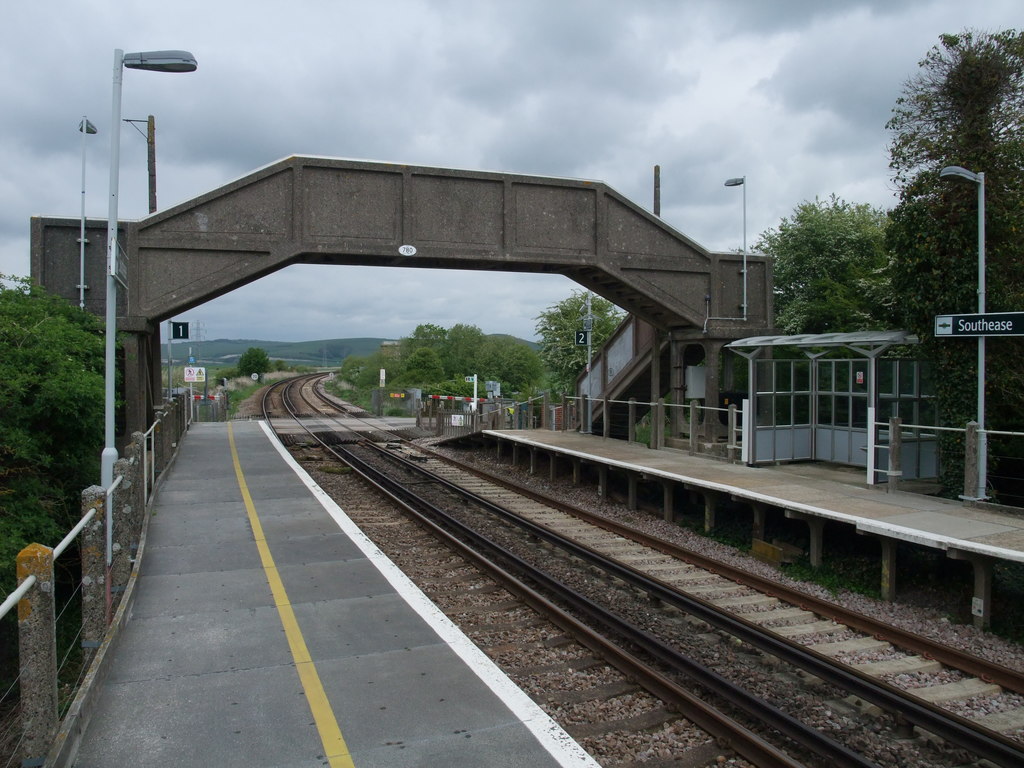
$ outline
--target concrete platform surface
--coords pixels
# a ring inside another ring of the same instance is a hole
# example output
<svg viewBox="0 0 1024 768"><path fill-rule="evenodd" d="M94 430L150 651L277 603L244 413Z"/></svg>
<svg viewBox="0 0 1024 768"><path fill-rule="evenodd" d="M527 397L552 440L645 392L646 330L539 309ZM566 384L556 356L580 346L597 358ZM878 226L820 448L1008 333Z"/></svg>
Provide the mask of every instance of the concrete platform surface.
<svg viewBox="0 0 1024 768"><path fill-rule="evenodd" d="M111 665L74 765L84 768L118 765L170 767L203 765L288 768L292 766L594 766L595 762L503 674L400 573L305 474L260 422L193 424L153 504L131 615L108 661Z"/></svg>
<svg viewBox="0 0 1024 768"><path fill-rule="evenodd" d="M956 501L907 492L886 493L885 489L851 481L851 473L826 471L812 464L795 464L752 468L676 450L652 450L641 444L567 431L531 430L484 430L485 435L587 461L604 464L727 494L742 501L761 502L811 516L853 524L859 532L912 542L943 550L953 549L1024 563L1024 516L972 507Z"/></svg>

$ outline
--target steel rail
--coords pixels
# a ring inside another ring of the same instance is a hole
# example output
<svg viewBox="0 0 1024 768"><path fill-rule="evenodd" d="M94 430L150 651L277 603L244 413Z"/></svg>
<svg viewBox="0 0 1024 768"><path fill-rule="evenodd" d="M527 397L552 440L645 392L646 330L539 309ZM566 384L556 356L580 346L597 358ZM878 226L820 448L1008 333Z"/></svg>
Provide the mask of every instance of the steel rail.
<svg viewBox="0 0 1024 768"><path fill-rule="evenodd" d="M803 768L803 764L794 760L733 719L704 702L562 610L513 575L471 548L433 521L418 508L417 504L427 504L398 483L353 455L350 450L327 444L293 414L293 419L327 451L351 467L380 492L453 547L490 572L537 610L552 617L555 623L578 639L582 644L598 653L625 674L633 676L655 695L678 708L680 713L717 738L724 740L739 754L763 768ZM435 515L451 520L450 516L429 504ZM874 764L859 762L848 765L866 768ZM264 408L268 401L269 392L264 394ZM807 729L803 724L795 721L797 728ZM281 400L289 410L287 398ZM828 738L816 732L811 732L822 738ZM458 521L450 521L458 527Z"/></svg>
<svg viewBox="0 0 1024 768"><path fill-rule="evenodd" d="M629 627L612 615L459 521L353 454L349 448L324 446L351 467L381 492L455 547L491 572L502 574L501 580L543 613L557 618L556 623L625 674L636 676L646 688L712 735L725 741L739 754L763 768L803 765L733 719L689 692L555 605L512 573L493 562L496 556L515 565L520 574L549 588L562 599L589 614L597 621L614 627L641 646L646 645L640 631ZM733 694L722 696L736 706L818 754L823 750L837 765L861 768L878 768L874 764L750 694L710 670L705 669L706 680L714 679L709 687L719 686ZM486 557L457 537L462 535L491 553ZM681 655L666 648L664 658ZM697 664L688 659L677 667ZM445 525L455 530L454 535Z"/></svg>
<svg viewBox="0 0 1024 768"><path fill-rule="evenodd" d="M820 615L877 638L886 640L899 647L955 668L1012 691L1024 694L1024 673L937 642L855 611L757 575L609 519L512 483L483 469L463 464L429 449L419 448L434 457L470 473L577 517L582 520L723 577Z"/></svg>
<svg viewBox="0 0 1024 768"><path fill-rule="evenodd" d="M815 754L826 756L836 765L863 768L875 765L824 734L796 719L723 677L619 618L478 533L428 502L421 502L418 495L379 470L371 467L370 471L380 483L387 483L394 495L411 503L426 503L448 525L509 561L515 563L517 568L529 573L529 578L543 584L581 612L590 615L595 622L609 626L671 668L699 682L753 719L763 722ZM451 490L492 512L507 517L507 511L443 479L430 475L434 483L445 485ZM419 475L427 474L421 467L372 445L366 445L391 460L400 462ZM513 515L508 521L519 525L523 520ZM343 449L344 453L351 454L351 450Z"/></svg>
<svg viewBox="0 0 1024 768"><path fill-rule="evenodd" d="M1024 765L1024 746L998 733L991 731L889 684L836 662L823 654L783 638L695 596L689 595L649 575L565 537L550 528L526 519L443 478L436 478L438 482L490 509L495 513L520 525L536 536L571 552L655 597L728 633L768 654L779 658L856 695L888 712L943 738L977 755L1009 768ZM411 471L425 472L420 466L388 453L389 458L404 462Z"/></svg>

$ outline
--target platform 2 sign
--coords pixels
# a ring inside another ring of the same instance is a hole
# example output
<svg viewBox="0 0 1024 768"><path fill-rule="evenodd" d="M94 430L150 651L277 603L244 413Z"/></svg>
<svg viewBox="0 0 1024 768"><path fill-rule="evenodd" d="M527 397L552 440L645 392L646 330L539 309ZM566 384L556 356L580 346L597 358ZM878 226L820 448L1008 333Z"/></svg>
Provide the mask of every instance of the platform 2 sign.
<svg viewBox="0 0 1024 768"><path fill-rule="evenodd" d="M935 320L934 333L935 337L948 336L973 337L984 336L1009 336L1024 335L1024 312L995 313L951 315L936 315Z"/></svg>

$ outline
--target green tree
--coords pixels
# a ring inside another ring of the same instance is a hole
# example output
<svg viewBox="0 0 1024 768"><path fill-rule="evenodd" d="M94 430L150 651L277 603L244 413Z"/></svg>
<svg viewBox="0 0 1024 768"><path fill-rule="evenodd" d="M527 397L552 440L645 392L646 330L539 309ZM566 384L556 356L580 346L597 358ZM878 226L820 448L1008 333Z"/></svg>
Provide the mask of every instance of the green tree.
<svg viewBox="0 0 1024 768"><path fill-rule="evenodd" d="M486 338L478 356L479 372L482 381L493 380L501 383L503 396L516 392L528 393L541 384L544 374L544 367L538 354L529 344L507 336L492 336Z"/></svg>
<svg viewBox="0 0 1024 768"><path fill-rule="evenodd" d="M99 481L99 456L103 441L104 345L101 325L94 316L22 279L0 275L0 418L0 596L13 590L15 554L34 541L54 547L81 516L80 491ZM0 629L0 679L7 679L16 643L13 617L10 613Z"/></svg>
<svg viewBox="0 0 1024 768"><path fill-rule="evenodd" d="M415 328L410 336L402 338L399 343L401 358L407 358L418 349L426 347L434 349L440 356L447 340L448 331L442 327L432 324L421 324Z"/></svg>
<svg viewBox="0 0 1024 768"><path fill-rule="evenodd" d="M448 329L442 361L447 375L452 378L460 378L477 373L480 366L479 357L485 337L481 329L475 325L457 324Z"/></svg>
<svg viewBox="0 0 1024 768"><path fill-rule="evenodd" d="M977 185L940 180L938 171L947 165L957 165L985 174L986 209L987 311L1019 310L1024 304L1024 260L1020 241L1024 226L1024 87L1024 36L1015 31L988 33L967 31L956 35L943 35L921 63L919 72L907 81L887 126L893 133L890 164L900 197L888 227L888 243L894 257L891 270L895 321L923 339L923 355L934 361L942 374L936 380L938 412L943 425L960 426L975 418L976 345L961 339L934 340L932 333L934 315L977 311ZM1021 427L1024 420L1024 383L1019 362L1024 353L1021 339L1003 338L988 346L989 427ZM961 446L944 441L943 484L950 493L962 484Z"/></svg>
<svg viewBox="0 0 1024 768"><path fill-rule="evenodd" d="M271 370L272 365L268 355L263 348L250 347L240 357L237 367L239 374L243 376L250 376L254 373L262 375Z"/></svg>
<svg viewBox="0 0 1024 768"><path fill-rule="evenodd" d="M427 387L436 384L444 379L445 375L439 352L435 348L423 346L416 349L402 362L401 370L396 376L394 383L400 386L414 386Z"/></svg>
<svg viewBox="0 0 1024 768"><path fill-rule="evenodd" d="M791 217L783 219L779 226L762 234L756 248L774 258L774 270L776 325L788 334L838 332L879 329L885 326L888 314L884 306L888 295L888 255L885 245L886 212L864 204L850 204L833 195L828 201L805 202L798 206Z"/></svg>
<svg viewBox="0 0 1024 768"><path fill-rule="evenodd" d="M587 291L574 291L568 298L550 307L536 317L536 330L540 338L540 357L548 373L551 389L556 393L575 393L576 378L585 370L587 362L587 347L575 345L575 332L583 329L586 312ZM596 351L613 332L624 316L623 312L611 302L599 296L591 295L591 311L593 318L591 345Z"/></svg>

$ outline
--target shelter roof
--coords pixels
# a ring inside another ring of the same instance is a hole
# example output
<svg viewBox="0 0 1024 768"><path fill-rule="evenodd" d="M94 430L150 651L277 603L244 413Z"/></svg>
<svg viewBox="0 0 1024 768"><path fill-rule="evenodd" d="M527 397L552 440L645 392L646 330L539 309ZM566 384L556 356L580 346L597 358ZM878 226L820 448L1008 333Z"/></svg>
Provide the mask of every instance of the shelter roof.
<svg viewBox="0 0 1024 768"><path fill-rule="evenodd" d="M869 354L878 352L891 346L913 344L919 343L919 339L914 335L902 330L865 331L838 333L758 336L740 339L725 345L737 351L746 349L770 347L795 347L807 349L835 347L848 347Z"/></svg>

